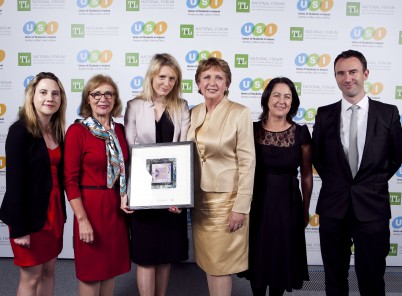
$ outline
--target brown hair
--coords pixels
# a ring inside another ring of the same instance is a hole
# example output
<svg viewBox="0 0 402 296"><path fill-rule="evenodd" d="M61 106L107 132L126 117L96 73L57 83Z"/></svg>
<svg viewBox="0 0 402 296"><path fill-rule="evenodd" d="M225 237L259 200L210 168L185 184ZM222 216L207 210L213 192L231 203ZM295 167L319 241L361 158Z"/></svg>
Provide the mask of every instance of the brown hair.
<svg viewBox="0 0 402 296"><path fill-rule="evenodd" d="M346 50L348 51L344 51L335 58L334 63L334 71L336 65L340 58L341 59L346 59L354 57L358 59L361 63L362 64L363 72L367 70L367 61L363 54L361 52L353 50ZM335 74L336 76L336 73Z"/></svg>
<svg viewBox="0 0 402 296"><path fill-rule="evenodd" d="M226 79L227 83L227 88L224 93L225 97L229 94L229 90L228 89L231 83L231 72L230 68L228 64L225 60L214 57L210 57L210 58L203 60L200 61L195 75L195 80L198 85L199 82L201 73L202 73L212 68L218 69L223 71L225 74ZM200 90L198 91L201 95L202 94Z"/></svg>
<svg viewBox="0 0 402 296"><path fill-rule="evenodd" d="M37 85L43 79L50 79L56 82L60 90L60 95L61 101L59 109L52 116L50 120L48 128L49 128L51 133L55 140L59 142L64 139L65 131L65 125L66 123L65 116L67 105L66 98L66 94L63 86L61 82L56 75L50 72L41 72L32 79L28 85L25 90L25 100L23 105L19 112L19 118L25 120L27 129L30 134L36 137L42 137L41 126L37 116L33 101Z"/></svg>
<svg viewBox="0 0 402 296"><path fill-rule="evenodd" d="M86 84L83 89L81 103L79 109L79 115L86 118L92 115L92 110L89 104L88 105L89 100L89 96L92 91L103 84L107 84L112 86L114 90L115 94L115 102L111 114L112 117L120 117L122 110L122 102L120 98L119 93L118 87L111 77L106 75L99 74L92 77Z"/></svg>

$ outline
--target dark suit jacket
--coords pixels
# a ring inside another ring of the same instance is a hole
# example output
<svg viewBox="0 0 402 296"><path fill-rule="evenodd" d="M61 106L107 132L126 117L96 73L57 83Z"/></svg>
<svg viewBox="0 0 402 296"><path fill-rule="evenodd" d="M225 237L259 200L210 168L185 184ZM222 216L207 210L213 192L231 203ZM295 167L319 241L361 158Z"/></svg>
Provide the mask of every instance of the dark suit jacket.
<svg viewBox="0 0 402 296"><path fill-rule="evenodd" d="M369 106L366 139L360 166L354 180L344 151L340 136L341 108L341 101L318 109L313 130L313 163L322 180L322 186L317 205L316 214L330 218L341 218L345 216L351 202L357 219L361 221L373 221L383 219L387 219L391 217L388 186L388 181L401 165L402 157L402 132L398 109L394 106L369 99Z"/></svg>
<svg viewBox="0 0 402 296"><path fill-rule="evenodd" d="M52 187L52 178L51 173L50 160L46 144L43 138L36 138L29 134L26 128L26 124L23 120L19 120L10 126L6 141L6 192L0 210L0 219L6 224L10 226L10 237L17 238L38 231L42 229L46 220L50 194ZM61 195L61 200L64 216L66 219L66 214L63 181L63 162L58 168L58 179ZM63 146L60 142L60 147L63 153Z"/></svg>

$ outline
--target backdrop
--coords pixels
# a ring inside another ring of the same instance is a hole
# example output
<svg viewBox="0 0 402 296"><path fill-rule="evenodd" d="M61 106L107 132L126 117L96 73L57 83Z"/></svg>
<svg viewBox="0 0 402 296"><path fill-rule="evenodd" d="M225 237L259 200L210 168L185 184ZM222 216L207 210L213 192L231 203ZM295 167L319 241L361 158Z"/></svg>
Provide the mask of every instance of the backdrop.
<svg viewBox="0 0 402 296"><path fill-rule="evenodd" d="M279 0L275 1L247 0L72 0L0 0L0 203L4 196L6 164L4 145L9 125L16 120L18 110L22 104L24 87L40 71L53 71L63 82L68 98L68 125L76 119L82 89L86 81L96 73L109 74L117 81L124 103L141 92L143 78L151 57L156 53L167 52L175 56L181 65L184 79L182 85L183 96L192 106L202 102L203 98L197 92L194 75L199 60L212 56L223 58L230 64L233 76L229 98L250 107L255 121L260 113L260 99L264 86L275 76L287 76L295 82L301 99L301 105L295 121L312 129L317 108L341 99L333 74L333 60L342 50L353 49L363 52L368 60L369 77L365 85L368 95L373 99L397 105L402 112L402 60L400 55L402 48L402 2L386 0L347 1L343 0ZM387 265L402 266L402 215L401 200L402 168L390 181L390 201L392 209L391 230L391 245ZM309 264L322 264L318 234L319 219L315 212L316 203L321 184L319 176L315 173L313 194L310 210L311 220L306 232ZM65 242L61 258L73 258L72 241L72 229L73 213L69 210L65 233ZM12 256L9 242L7 226L0 222L0 256Z"/></svg>

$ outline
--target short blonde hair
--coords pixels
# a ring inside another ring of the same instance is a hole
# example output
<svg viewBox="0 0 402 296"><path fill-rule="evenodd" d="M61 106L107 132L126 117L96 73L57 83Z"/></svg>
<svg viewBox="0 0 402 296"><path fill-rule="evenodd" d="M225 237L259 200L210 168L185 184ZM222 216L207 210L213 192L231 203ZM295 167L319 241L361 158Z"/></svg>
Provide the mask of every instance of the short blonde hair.
<svg viewBox="0 0 402 296"><path fill-rule="evenodd" d="M89 79L85 85L82 94L81 103L79 109L79 115L86 118L92 115L92 110L90 105L88 104L89 100L89 96L92 91L103 84L107 84L113 87L115 94L115 102L111 114L112 117L120 117L122 112L122 102L120 98L118 86L117 85L110 76L99 74Z"/></svg>
<svg viewBox="0 0 402 296"><path fill-rule="evenodd" d="M35 137L42 137L41 128L33 102L36 89L39 82L44 79L50 79L56 82L60 90L60 95L61 101L59 109L52 116L49 125L50 131L55 140L59 142L64 139L66 122L65 115L67 106L67 102L66 93L64 88L61 82L56 75L50 72L41 72L32 79L28 85L25 90L25 98L24 103L22 107L19 112L19 118L24 119L26 123L26 127L29 133Z"/></svg>

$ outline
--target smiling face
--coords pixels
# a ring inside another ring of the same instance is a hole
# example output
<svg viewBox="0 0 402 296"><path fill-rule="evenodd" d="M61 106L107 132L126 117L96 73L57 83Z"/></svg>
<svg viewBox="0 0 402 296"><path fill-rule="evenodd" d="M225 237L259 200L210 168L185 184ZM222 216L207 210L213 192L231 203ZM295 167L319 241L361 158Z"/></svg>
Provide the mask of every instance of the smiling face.
<svg viewBox="0 0 402 296"><path fill-rule="evenodd" d="M60 89L56 81L49 79L45 78L45 79L40 80L36 87L35 92L33 99L33 104L36 111L38 117L42 119L49 118L60 109L61 101Z"/></svg>
<svg viewBox="0 0 402 296"><path fill-rule="evenodd" d="M203 95L206 100L220 100L224 97L225 91L228 86L227 80L224 72L218 68L210 68L200 74L199 80L197 83L199 89Z"/></svg>
<svg viewBox="0 0 402 296"><path fill-rule="evenodd" d="M347 100L351 103L354 104L358 102L363 98L365 94L364 87L364 81L366 81L368 77L369 72L367 69L363 71L363 66L361 62L355 56L350 58L342 58L338 60L335 66L335 75L336 81L340 90L341 90L344 97Z"/></svg>
<svg viewBox="0 0 402 296"><path fill-rule="evenodd" d="M152 85L154 92L154 96L157 97L166 97L171 91L175 85L177 78L173 70L168 66L163 66L160 70L159 74L152 78Z"/></svg>
<svg viewBox="0 0 402 296"><path fill-rule="evenodd" d="M291 108L292 100L292 94L291 90L287 84L283 83L277 83L273 88L270 96L268 102L268 117L274 118L285 118L289 112Z"/></svg>
<svg viewBox="0 0 402 296"><path fill-rule="evenodd" d="M114 88L109 84L101 84L100 86L91 91L88 97L88 101L90 105L92 111L92 115L96 118L98 119L102 117L110 118L111 110L112 112L115 102L115 96L113 95L108 99L103 95L101 95L99 100L95 100L95 98L90 94L98 94L113 93L114 95L115 91Z"/></svg>

